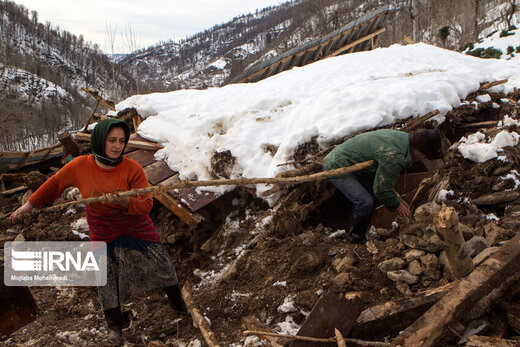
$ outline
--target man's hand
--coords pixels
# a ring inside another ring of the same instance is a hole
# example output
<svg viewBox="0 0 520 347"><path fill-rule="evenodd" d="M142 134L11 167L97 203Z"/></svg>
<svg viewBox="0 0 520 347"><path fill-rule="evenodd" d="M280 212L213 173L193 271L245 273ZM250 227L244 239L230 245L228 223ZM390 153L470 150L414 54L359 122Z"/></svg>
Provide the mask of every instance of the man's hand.
<svg viewBox="0 0 520 347"><path fill-rule="evenodd" d="M402 203L400 203L400 204L396 209L396 211L400 217L408 217L410 216L410 212L406 206Z"/></svg>
<svg viewBox="0 0 520 347"><path fill-rule="evenodd" d="M14 222L14 223L21 222L23 218L22 218L24 214L29 213L34 207L34 205L29 201L27 201L27 202L12 213L10 217L10 220Z"/></svg>
<svg viewBox="0 0 520 347"><path fill-rule="evenodd" d="M112 204L119 205L123 207L127 210L128 210L130 199L129 197L120 197L116 195L109 193L104 195L106 199L106 202Z"/></svg>

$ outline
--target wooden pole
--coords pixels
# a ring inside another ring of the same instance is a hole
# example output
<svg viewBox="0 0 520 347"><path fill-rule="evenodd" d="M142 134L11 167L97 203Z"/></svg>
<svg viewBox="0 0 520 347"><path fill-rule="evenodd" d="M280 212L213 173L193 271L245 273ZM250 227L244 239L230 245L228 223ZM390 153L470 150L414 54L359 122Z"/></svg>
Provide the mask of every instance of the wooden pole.
<svg viewBox="0 0 520 347"><path fill-rule="evenodd" d="M331 170L303 176L282 178L250 178L224 179L204 181L176 181L166 185L158 186L152 186L145 188L135 189L128 191L114 194L119 197L128 197L152 193L164 192L175 189L179 189L191 187L209 186L232 185L242 186L252 184L295 184L312 181L345 174L363 169L373 164L373 159L348 167ZM93 197L57 205L40 210L41 211L54 211L80 204L87 204L95 202L107 201L105 196Z"/></svg>
<svg viewBox="0 0 520 347"><path fill-rule="evenodd" d="M206 320L197 307L189 290L189 285L187 282L182 289L182 295L183 297L189 312L194 322L199 328L207 344L211 347L220 347L220 346L213 334L207 320Z"/></svg>
<svg viewBox="0 0 520 347"><path fill-rule="evenodd" d="M457 279L464 277L474 270L474 265L471 258L467 252L465 246L465 242L462 234L458 229L458 217L457 213L453 207L448 207L443 203L441 210L434 220L437 233L442 242L444 250L446 251L447 258L454 275Z"/></svg>
<svg viewBox="0 0 520 347"><path fill-rule="evenodd" d="M280 334L262 331L245 330L243 333L247 335L258 335L271 336L279 338L294 340L313 342L332 343L338 342L336 337L324 338L319 338L303 336L292 335ZM367 341L356 339L347 338L343 338L344 342L354 343L360 346L390 346L390 344L383 342Z"/></svg>

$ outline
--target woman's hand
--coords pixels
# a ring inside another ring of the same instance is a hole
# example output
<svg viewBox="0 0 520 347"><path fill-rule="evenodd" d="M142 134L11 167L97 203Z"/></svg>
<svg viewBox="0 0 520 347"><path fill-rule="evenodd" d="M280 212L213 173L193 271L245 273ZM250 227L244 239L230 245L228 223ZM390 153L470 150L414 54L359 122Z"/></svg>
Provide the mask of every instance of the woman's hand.
<svg viewBox="0 0 520 347"><path fill-rule="evenodd" d="M122 197L109 193L107 194L105 194L104 197L106 198L106 202L112 204L119 205L123 207L127 210L128 210L130 199L129 197Z"/></svg>
<svg viewBox="0 0 520 347"><path fill-rule="evenodd" d="M10 217L11 221L16 222L14 223L21 222L22 220L23 215L30 212L34 207L34 205L29 201L28 201L12 213Z"/></svg>

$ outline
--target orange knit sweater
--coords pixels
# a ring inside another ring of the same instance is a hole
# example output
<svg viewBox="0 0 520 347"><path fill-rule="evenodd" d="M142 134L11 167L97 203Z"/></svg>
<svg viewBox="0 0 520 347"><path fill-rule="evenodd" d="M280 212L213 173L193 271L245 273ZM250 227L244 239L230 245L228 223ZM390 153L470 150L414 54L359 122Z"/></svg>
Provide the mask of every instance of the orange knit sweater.
<svg viewBox="0 0 520 347"><path fill-rule="evenodd" d="M40 208L60 197L64 190L68 187L77 187L81 193L83 198L100 196L104 193L114 193L118 190L123 191L127 191L131 189L148 187L149 185L147 178L140 164L131 159L124 157L121 163L114 168L106 169L99 167L95 162L93 155L85 155L75 158L44 183L29 199L32 204ZM105 202L96 202L88 205L89 210L97 213L112 212L117 209L128 215L141 215L148 214L152 207L153 201L149 193L144 195L135 197L130 197L130 203L127 211L120 205L109 204Z"/></svg>

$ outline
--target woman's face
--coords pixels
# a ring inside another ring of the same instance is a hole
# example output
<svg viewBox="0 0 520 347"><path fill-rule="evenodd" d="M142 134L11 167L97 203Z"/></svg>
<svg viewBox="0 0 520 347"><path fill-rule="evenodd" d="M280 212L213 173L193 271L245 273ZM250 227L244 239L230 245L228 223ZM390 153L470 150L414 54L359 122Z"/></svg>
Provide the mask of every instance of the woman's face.
<svg viewBox="0 0 520 347"><path fill-rule="evenodd" d="M113 127L109 132L106 137L105 144L105 153L108 158L113 159L117 159L121 154L125 146L125 133L123 129L118 127Z"/></svg>

